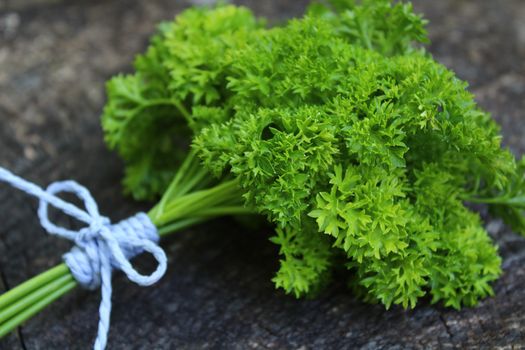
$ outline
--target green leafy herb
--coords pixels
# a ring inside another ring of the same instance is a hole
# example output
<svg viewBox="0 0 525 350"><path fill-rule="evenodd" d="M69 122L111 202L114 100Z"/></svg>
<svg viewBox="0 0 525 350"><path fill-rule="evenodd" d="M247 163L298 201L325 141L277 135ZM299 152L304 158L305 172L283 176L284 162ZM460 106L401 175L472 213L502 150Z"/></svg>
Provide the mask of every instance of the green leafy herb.
<svg viewBox="0 0 525 350"><path fill-rule="evenodd" d="M239 184L247 206L264 215L277 229L272 241L280 246L281 267L273 281L287 292L302 296L320 290L336 269L348 268L352 287L367 300L413 308L419 297L430 293L434 302L442 301L449 306L474 305L479 298L491 294L490 282L500 275L500 259L477 214L464 207L463 201L489 191L502 191L514 201L516 190L508 190L519 172L510 152L501 149L499 130L489 115L477 108L464 82L413 44L426 42L425 21L406 4L384 1L334 1L328 5L314 4L304 18L291 20L286 26L264 29L248 10L231 6L186 11L173 24L165 24L146 55L139 58L135 75L124 78L140 82L137 90L154 90L183 105L186 119L171 117L172 122L150 130L163 115L151 109L152 117L139 112L134 118L140 121L117 138L106 128L109 145L116 146L128 163L128 176L138 177L149 171L159 177L164 173L150 165L138 172L135 159L162 160L171 172L177 167L180 149L168 144L172 156L143 147L128 147L129 137L154 146L160 139L189 140L189 133L174 133L174 127L189 127L193 136L193 147L206 169L220 179L235 177ZM136 185L126 181L127 188L139 198L163 191L147 178ZM519 208L508 201L492 209L515 224L524 220ZM112 98L130 87L109 84L110 97L104 120L106 125L120 115L111 108L118 99ZM150 71L167 80L158 86ZM522 191L523 182L513 185ZM145 192L142 182L153 190Z"/></svg>
<svg viewBox="0 0 525 350"><path fill-rule="evenodd" d="M163 236L218 215L261 214L276 229L271 241L279 246L280 267L273 280L277 287L298 297L318 293L338 270L346 270L353 293L368 301L413 308L423 295L452 308L475 305L479 299L493 293L490 285L501 273L501 259L478 214L465 206L466 202L488 204L493 214L504 219L514 230L525 234L525 159L519 162L502 146L499 128L489 115L477 107L465 84L418 45L427 42L424 19L413 13L411 5L385 0L334 0L326 4L314 3L303 18L269 29L246 8L226 5L186 10L172 22L162 24L145 54L136 57L134 74L116 76L107 83L108 99L102 120L108 146L118 152L126 162L125 190L137 199L162 198L149 214ZM0 298L0 336L73 287L64 267L41 275ZM33 304L31 313L15 315L19 306Z"/></svg>

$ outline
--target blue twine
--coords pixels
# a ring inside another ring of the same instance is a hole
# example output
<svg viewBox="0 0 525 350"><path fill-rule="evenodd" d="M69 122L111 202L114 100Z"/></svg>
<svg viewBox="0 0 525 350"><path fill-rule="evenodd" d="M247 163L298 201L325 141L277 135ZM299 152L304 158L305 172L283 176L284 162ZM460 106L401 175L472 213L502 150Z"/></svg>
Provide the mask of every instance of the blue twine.
<svg viewBox="0 0 525 350"><path fill-rule="evenodd" d="M130 280L141 286L148 286L157 282L165 273L167 266L167 259L163 250L157 245L159 238L156 227L145 213L140 213L116 224L112 225L109 219L100 215L95 201L88 190L74 181L65 181L52 183L46 190L15 175L0 166L0 181L6 182L12 186L40 200L38 214L42 226L50 234L59 236L74 241L76 246L68 253L63 256L65 262L75 279L85 288L92 289L101 288L101 301L99 309L100 320L98 326L98 333L93 349L100 350L105 348L110 325L111 301L112 287L111 283L112 269L122 270ZM77 231L57 226L50 221L48 215L48 208L49 204L68 215L89 225ZM150 252L158 262L157 269L149 275L142 275L135 270L129 260L144 252ZM86 210L82 210L56 196L64 191L74 194L83 201Z"/></svg>

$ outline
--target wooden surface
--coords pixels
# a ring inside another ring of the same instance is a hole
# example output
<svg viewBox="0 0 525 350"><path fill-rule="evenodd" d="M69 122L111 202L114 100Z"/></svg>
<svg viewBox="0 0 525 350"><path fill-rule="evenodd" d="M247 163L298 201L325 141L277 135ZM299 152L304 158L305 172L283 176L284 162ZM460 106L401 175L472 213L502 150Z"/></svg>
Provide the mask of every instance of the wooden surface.
<svg viewBox="0 0 525 350"><path fill-rule="evenodd" d="M109 349L348 349L353 348L376 349L482 347L525 348L525 240L513 234L498 221L487 220L487 228L499 244L504 261L504 275L495 285L496 296L482 301L478 307L459 312L424 303L412 312L396 308L387 312L380 306L370 306L355 300L341 281L314 300L296 300L274 289L270 279L276 268L277 250L267 239L268 232L250 232L228 218L180 234L165 244L170 261L168 273L160 283L147 289L135 286L118 273L114 281L114 305L109 343ZM90 188L105 214L117 220L143 207L122 196L119 184L123 167L117 157L105 149L98 120L104 101L104 81L115 73L128 70L134 54L144 48L158 20L170 18L192 2L171 0L145 1L0 0L0 164L43 185L55 180L73 178ZM519 156L525 152L525 4L522 0L417 0L414 5L430 19L431 51L437 59L453 69L464 79L468 80L481 105L492 113L502 125L505 143ZM36 219L36 202L0 184L0 290L9 288L58 263L70 244L44 234ZM85 349L91 347L96 332L99 294L76 290L37 316L18 331L0 341L0 349ZM307 2L303 0L252 0L242 2L275 21L300 14ZM151 269L151 260L140 259L139 265Z"/></svg>

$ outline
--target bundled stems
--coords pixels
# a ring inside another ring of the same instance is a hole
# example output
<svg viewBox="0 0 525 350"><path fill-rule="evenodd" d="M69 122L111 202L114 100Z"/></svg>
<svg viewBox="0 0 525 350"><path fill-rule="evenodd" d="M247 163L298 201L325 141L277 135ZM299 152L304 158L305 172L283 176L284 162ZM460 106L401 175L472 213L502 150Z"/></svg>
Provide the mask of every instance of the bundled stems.
<svg viewBox="0 0 525 350"><path fill-rule="evenodd" d="M253 209L243 206L242 192L236 180L230 180L226 179L219 183L211 186L214 180L206 170L201 167L195 153L191 151L177 173L160 201L148 214L150 218L157 228L161 238L216 217L230 215L254 214ZM77 284L66 265L63 263L33 278L0 296L0 338L4 336L46 307L75 288Z"/></svg>

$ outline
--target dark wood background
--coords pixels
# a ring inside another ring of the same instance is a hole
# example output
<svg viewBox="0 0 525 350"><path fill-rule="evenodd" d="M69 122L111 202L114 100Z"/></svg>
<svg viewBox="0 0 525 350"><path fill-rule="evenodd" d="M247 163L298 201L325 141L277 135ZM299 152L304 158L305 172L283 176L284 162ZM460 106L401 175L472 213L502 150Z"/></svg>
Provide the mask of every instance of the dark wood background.
<svg viewBox="0 0 525 350"><path fill-rule="evenodd" d="M360 348L369 349L494 347L525 348L525 240L510 232L499 221L487 220L487 228L499 245L504 259L504 275L495 285L496 296L482 301L479 306L459 312L424 303L412 312L396 308L386 312L381 306L371 306L355 300L342 283L337 283L315 300L297 300L275 290L270 280L277 266L277 250L267 239L269 232L248 232L232 220L224 219L180 234L165 245L170 260L168 273L158 285L148 288L137 287L118 273L114 281L113 311L109 345L110 349L333 349ZM44 186L54 180L72 178L89 187L100 204L102 212L116 220L131 214L142 206L121 195L122 164L103 144L99 117L104 101L104 81L115 73L129 70L133 55L143 49L158 20L171 18L193 2L169 0L144 1L0 0L0 164ZM414 5L430 19L431 51L435 57L470 82L480 104L502 124L505 145L518 155L525 153L525 4L522 0L417 0ZM70 244L45 235L36 218L35 201L0 184L0 290L7 289L58 263ZM44 311L16 332L0 340L0 349L84 349L92 346L97 327L99 294L76 290ZM239 1L276 22L303 12L307 0L247 0ZM143 258L139 265L148 267L151 263Z"/></svg>

